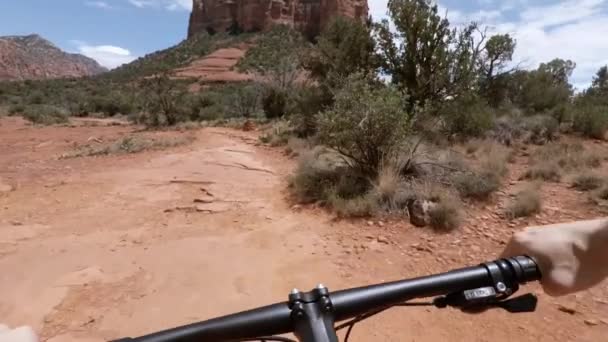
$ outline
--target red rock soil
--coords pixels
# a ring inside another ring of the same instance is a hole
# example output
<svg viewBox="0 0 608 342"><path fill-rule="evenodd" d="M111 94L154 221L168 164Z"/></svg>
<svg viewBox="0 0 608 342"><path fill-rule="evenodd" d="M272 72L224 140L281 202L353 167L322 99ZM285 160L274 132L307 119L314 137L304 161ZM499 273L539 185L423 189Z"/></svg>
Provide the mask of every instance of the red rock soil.
<svg viewBox="0 0 608 342"><path fill-rule="evenodd" d="M257 145L256 133L214 128L191 132L138 133L133 126L32 127L14 118L0 120L0 183L4 184L0 200L0 319L10 325L31 324L46 341L93 341L138 335L283 300L292 287L307 289L321 282L336 289L434 273L495 258L510 234L526 224L555 222L601 215L584 202L584 196L561 185L545 186L546 209L539 216L527 222L508 223L496 216L513 185L483 209L479 205L467 207L467 222L461 230L447 235L437 235L402 222L338 221L322 210L308 208L294 209L286 200L285 177L294 165L280 151ZM397 308L355 327L352 341L604 341L608 339L608 286L604 284L582 294L556 299L541 294L538 312L513 315L498 310L470 316L451 309ZM197 140L189 146L130 155L68 159L56 158L91 139L108 140L130 134L196 134ZM512 179L517 177L522 161L518 159ZM538 286L528 286L524 290L540 293ZM573 311L573 315L560 310L560 306Z"/></svg>
<svg viewBox="0 0 608 342"><path fill-rule="evenodd" d="M251 80L251 75L240 73L234 69L239 60L245 55L248 45L242 44L235 47L218 49L212 53L194 61L185 67L174 70L173 74L175 78L197 78L201 84L232 82L239 82Z"/></svg>

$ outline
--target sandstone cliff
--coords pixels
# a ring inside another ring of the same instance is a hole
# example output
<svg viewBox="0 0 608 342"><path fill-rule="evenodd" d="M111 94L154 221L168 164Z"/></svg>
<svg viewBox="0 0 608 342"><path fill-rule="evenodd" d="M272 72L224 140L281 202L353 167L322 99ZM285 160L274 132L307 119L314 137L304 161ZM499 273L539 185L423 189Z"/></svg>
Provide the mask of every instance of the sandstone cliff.
<svg viewBox="0 0 608 342"><path fill-rule="evenodd" d="M102 67L94 60L82 55L65 53L48 41L37 35L30 35L28 36L12 36L0 37L0 80L10 80L43 79L69 77L77 77L93 75L106 71L106 69Z"/></svg>
<svg viewBox="0 0 608 342"><path fill-rule="evenodd" d="M235 26L244 31L261 31L266 30L274 24L287 24L297 29L309 37L313 37L319 34L323 27L335 16L344 16L364 20L368 17L368 7L367 0L193 0L193 10L191 15L188 36L192 36L203 31L216 32L225 31Z"/></svg>

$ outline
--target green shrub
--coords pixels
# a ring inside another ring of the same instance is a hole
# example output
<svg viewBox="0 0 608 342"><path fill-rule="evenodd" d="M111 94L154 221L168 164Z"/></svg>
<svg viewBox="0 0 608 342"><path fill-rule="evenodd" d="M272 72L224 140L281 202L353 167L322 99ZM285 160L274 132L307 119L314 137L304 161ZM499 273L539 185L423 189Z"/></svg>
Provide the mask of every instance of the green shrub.
<svg viewBox="0 0 608 342"><path fill-rule="evenodd" d="M582 191L588 191L595 190L599 188L605 184L605 179L597 174L585 172L574 177L572 184L575 189Z"/></svg>
<svg viewBox="0 0 608 342"><path fill-rule="evenodd" d="M286 112L288 99L288 95L283 91L279 90L275 88L270 88L263 97L262 102L262 107L265 114L268 119L280 118L284 116Z"/></svg>
<svg viewBox="0 0 608 342"><path fill-rule="evenodd" d="M339 152L348 158L349 162L371 178L376 176L382 163L396 158L401 147L409 132L409 116L403 111L405 107L404 96L394 88L389 86L372 87L368 80L357 74L349 77L344 83L344 87L336 93L334 106L319 115L319 131L318 138L321 143Z"/></svg>
<svg viewBox="0 0 608 342"><path fill-rule="evenodd" d="M527 217L540 212L542 207L542 200L537 187L532 185L529 185L520 191L516 194L514 199L509 205L506 210L507 216L512 219L522 217Z"/></svg>
<svg viewBox="0 0 608 342"><path fill-rule="evenodd" d="M536 150L532 157L533 161L536 163L547 163L555 165L567 171L577 170L583 168L589 167L594 168L600 166L602 161L601 157L594 150L586 150L583 145L576 143L551 143Z"/></svg>
<svg viewBox="0 0 608 342"><path fill-rule="evenodd" d="M459 192L462 197L475 199L478 200L485 200L489 198L491 194L498 190L501 184L500 177L494 173L486 172L479 174L468 172L466 173L458 173L453 179L454 186Z"/></svg>
<svg viewBox="0 0 608 342"><path fill-rule="evenodd" d="M299 87L290 98L288 109L291 124L296 135L302 138L312 136L317 132L317 114L321 112L329 102L327 95L322 92L320 88L316 87Z"/></svg>
<svg viewBox="0 0 608 342"><path fill-rule="evenodd" d="M598 139L604 139L606 131L608 130L608 107L602 106L583 106L574 110L572 127L575 131L580 133L587 137Z"/></svg>
<svg viewBox="0 0 608 342"><path fill-rule="evenodd" d="M449 134L459 135L465 137L480 137L492 128L494 120L494 114L491 108L481 100L473 96L467 96L463 98L448 103L446 108L442 111L445 118Z"/></svg>
<svg viewBox="0 0 608 342"><path fill-rule="evenodd" d="M50 105L30 105L25 107L22 114L24 118L36 124L48 125L64 123L68 122L68 113L65 109Z"/></svg>
<svg viewBox="0 0 608 342"><path fill-rule="evenodd" d="M26 107L26 106L20 103L18 104L14 104L10 106L9 107L8 111L9 115L13 115L22 113L25 111Z"/></svg>
<svg viewBox="0 0 608 342"><path fill-rule="evenodd" d="M554 140L559 132L559 124L558 120L551 116L547 115L536 115L524 118L522 124L522 128L529 133L529 135L526 142L541 145Z"/></svg>
<svg viewBox="0 0 608 342"><path fill-rule="evenodd" d="M144 137L126 136L108 144L92 145L86 145L79 148L72 152L61 157L66 158L71 158L93 156L98 156L120 154L126 154L137 153L148 150L161 150L191 143L195 139L194 136L182 136L171 138L148 138Z"/></svg>

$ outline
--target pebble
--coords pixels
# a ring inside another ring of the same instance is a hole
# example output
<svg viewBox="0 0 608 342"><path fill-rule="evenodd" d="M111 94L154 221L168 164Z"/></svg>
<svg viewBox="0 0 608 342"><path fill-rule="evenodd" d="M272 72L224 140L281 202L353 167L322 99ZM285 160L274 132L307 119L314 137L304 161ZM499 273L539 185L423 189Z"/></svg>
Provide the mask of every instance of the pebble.
<svg viewBox="0 0 608 342"><path fill-rule="evenodd" d="M14 226L22 226L23 224L22 222L15 220L10 220L9 223Z"/></svg>
<svg viewBox="0 0 608 342"><path fill-rule="evenodd" d="M569 314L573 315L578 312L577 311L574 307L565 305L563 304L558 304L558 310Z"/></svg>
<svg viewBox="0 0 608 342"><path fill-rule="evenodd" d="M374 222L372 221L367 221L367 225L369 226L373 226L374 224Z"/></svg>
<svg viewBox="0 0 608 342"><path fill-rule="evenodd" d="M388 244L390 243L388 239L384 236L378 236L377 239L378 242L381 243Z"/></svg>
<svg viewBox="0 0 608 342"><path fill-rule="evenodd" d="M584 323L590 326L595 326L599 325L600 322L598 320L594 319L587 319L583 321L585 322Z"/></svg>
<svg viewBox="0 0 608 342"><path fill-rule="evenodd" d="M379 228L380 227L384 227L384 222L380 221L378 223Z"/></svg>
<svg viewBox="0 0 608 342"><path fill-rule="evenodd" d="M302 207L302 206L298 204L295 205L290 208L295 211L297 211L303 208Z"/></svg>

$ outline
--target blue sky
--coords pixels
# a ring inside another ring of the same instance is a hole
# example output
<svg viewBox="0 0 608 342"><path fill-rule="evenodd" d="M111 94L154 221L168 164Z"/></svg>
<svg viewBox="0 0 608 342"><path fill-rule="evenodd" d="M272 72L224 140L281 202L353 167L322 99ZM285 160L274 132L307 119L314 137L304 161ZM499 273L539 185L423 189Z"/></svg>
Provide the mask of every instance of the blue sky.
<svg viewBox="0 0 608 342"><path fill-rule="evenodd" d="M66 51L82 53L97 60L103 65L111 68L148 53L176 44L185 37L192 0L1 0L0 5L0 35L37 33L50 40ZM473 19L488 26L495 32L514 34L518 44L515 57L516 62L527 68L534 68L540 63L556 57L574 60L578 65L571 81L580 88L586 86L597 69L608 62L608 0L438 0L442 12L447 14L452 23L464 23ZM379 19L385 16L387 0L368 0L373 18Z"/></svg>

